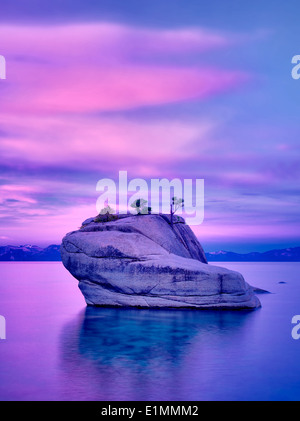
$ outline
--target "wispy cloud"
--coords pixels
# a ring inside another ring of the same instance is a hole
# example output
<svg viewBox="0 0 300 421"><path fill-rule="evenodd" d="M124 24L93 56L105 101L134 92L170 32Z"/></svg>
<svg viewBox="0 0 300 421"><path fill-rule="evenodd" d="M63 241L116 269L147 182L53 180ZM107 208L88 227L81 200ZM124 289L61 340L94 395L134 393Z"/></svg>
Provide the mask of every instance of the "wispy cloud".
<svg viewBox="0 0 300 421"><path fill-rule="evenodd" d="M230 53L238 46L261 39L261 35L249 36L195 27L176 29L149 29L109 23L85 23L59 26L15 25L0 25L1 53L7 57L7 80L1 85L0 146L2 171L0 183L0 222L3 235L0 240L5 243L7 237L20 241L57 242L65 232L77 227L87 217L95 214L96 193L95 188L97 180L104 177L117 177L119 170L129 170L129 177L205 178L205 223L192 229L203 239L214 239L273 236L272 227L277 224L277 234L294 236L296 232L283 216L287 215L294 223L297 218L295 201L299 163L295 152L298 147L285 139L285 126L265 124L259 125L239 120L239 111L244 107L244 99L231 101L232 97L248 86L253 77L236 60L230 61ZM214 52L228 53L228 61L209 60L204 64L206 55ZM185 104L195 105L193 115L185 111L174 115L168 107L185 110ZM206 112L206 104L211 104L211 112ZM217 100L227 102L218 108ZM285 199L278 198L283 190ZM155 110L154 114L147 114L147 110ZM288 176L289 186L285 181Z"/></svg>
<svg viewBox="0 0 300 421"><path fill-rule="evenodd" d="M176 55L179 62L188 52L196 54L215 48L227 48L232 42L229 36L198 29L168 30L154 30L136 29L124 26L108 24L93 25L47 26L1 26L0 31L3 52L9 58L8 84L5 90L1 109L6 112L41 113L89 112L125 109L195 99L203 99L235 87L246 80L247 74L240 71L224 69L220 66L215 67L176 65L171 61L158 64L157 55L162 55L166 59Z"/></svg>

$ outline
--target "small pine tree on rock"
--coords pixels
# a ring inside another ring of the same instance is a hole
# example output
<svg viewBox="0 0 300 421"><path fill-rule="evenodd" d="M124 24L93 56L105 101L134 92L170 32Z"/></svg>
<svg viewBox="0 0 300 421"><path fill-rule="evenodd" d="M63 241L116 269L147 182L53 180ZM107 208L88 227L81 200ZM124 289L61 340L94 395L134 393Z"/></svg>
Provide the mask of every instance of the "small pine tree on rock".
<svg viewBox="0 0 300 421"><path fill-rule="evenodd" d="M179 199L175 196L173 197L172 197L170 205L170 219L172 229L173 227L173 216L176 212L179 209L184 207L184 199L180 198Z"/></svg>
<svg viewBox="0 0 300 421"><path fill-rule="evenodd" d="M146 214L152 213L151 212L151 207L146 206L147 202L148 201L142 198L138 198L140 199L135 200L130 206L135 209L136 209L137 213L137 215Z"/></svg>

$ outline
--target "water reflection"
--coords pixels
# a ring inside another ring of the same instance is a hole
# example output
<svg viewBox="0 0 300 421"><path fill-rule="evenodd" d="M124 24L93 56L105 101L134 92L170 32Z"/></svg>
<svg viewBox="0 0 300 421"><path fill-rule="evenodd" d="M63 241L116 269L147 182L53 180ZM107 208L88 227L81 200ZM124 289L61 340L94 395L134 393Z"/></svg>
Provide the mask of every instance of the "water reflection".
<svg viewBox="0 0 300 421"><path fill-rule="evenodd" d="M255 312L227 311L163 310L142 310L87 307L82 313L64 327L61 337L62 368L65 375L66 384L72 384L78 391L77 400L80 395L80 390L84 390L85 398L105 400L124 399L140 400L153 399L176 399L175 394L181 390L179 398L191 399L184 395L188 392L190 383L199 380L199 386L203 380L208 381L211 374L208 369L213 363L216 368L221 351L226 357L226 349L231 349L235 340L240 354L243 348L243 338L248 335L251 329L251 322L255 317Z"/></svg>

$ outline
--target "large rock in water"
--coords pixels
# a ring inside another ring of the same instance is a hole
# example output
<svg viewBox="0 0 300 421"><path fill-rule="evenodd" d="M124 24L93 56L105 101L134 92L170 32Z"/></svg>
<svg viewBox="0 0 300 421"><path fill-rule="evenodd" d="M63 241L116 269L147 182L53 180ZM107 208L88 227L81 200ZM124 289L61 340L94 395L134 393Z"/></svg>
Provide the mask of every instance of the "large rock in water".
<svg viewBox="0 0 300 421"><path fill-rule="evenodd" d="M172 229L168 215L120 215L119 219L108 222L94 222L94 217L84 221L82 228L67 234L62 240L61 253L63 264L79 282L79 287L88 305L113 306L188 308L226 308L230 309L255 308L260 306L260 302L253 292L253 288L247 284L240 273L208 264L203 249L189 226L185 224L184 219L178 217Z"/></svg>

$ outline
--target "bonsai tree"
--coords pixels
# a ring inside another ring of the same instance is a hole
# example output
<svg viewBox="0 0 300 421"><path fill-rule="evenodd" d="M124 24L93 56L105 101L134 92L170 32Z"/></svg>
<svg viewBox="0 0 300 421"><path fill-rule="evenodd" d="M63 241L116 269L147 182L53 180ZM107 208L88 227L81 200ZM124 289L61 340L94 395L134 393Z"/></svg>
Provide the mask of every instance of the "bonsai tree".
<svg viewBox="0 0 300 421"><path fill-rule="evenodd" d="M146 206L147 202L147 200L140 198L136 200L130 205L130 206L135 209L136 209L138 215L151 213L151 207Z"/></svg>
<svg viewBox="0 0 300 421"><path fill-rule="evenodd" d="M116 214L115 216L115 210L109 206L107 202L106 201L106 206L102 209L101 210L98 215L94 220L96 222L108 222L118 218Z"/></svg>
<svg viewBox="0 0 300 421"><path fill-rule="evenodd" d="M170 219L172 229L173 227L173 216L176 212L179 209L184 207L184 199L180 198L179 199L175 196L173 197L172 197L170 205Z"/></svg>

